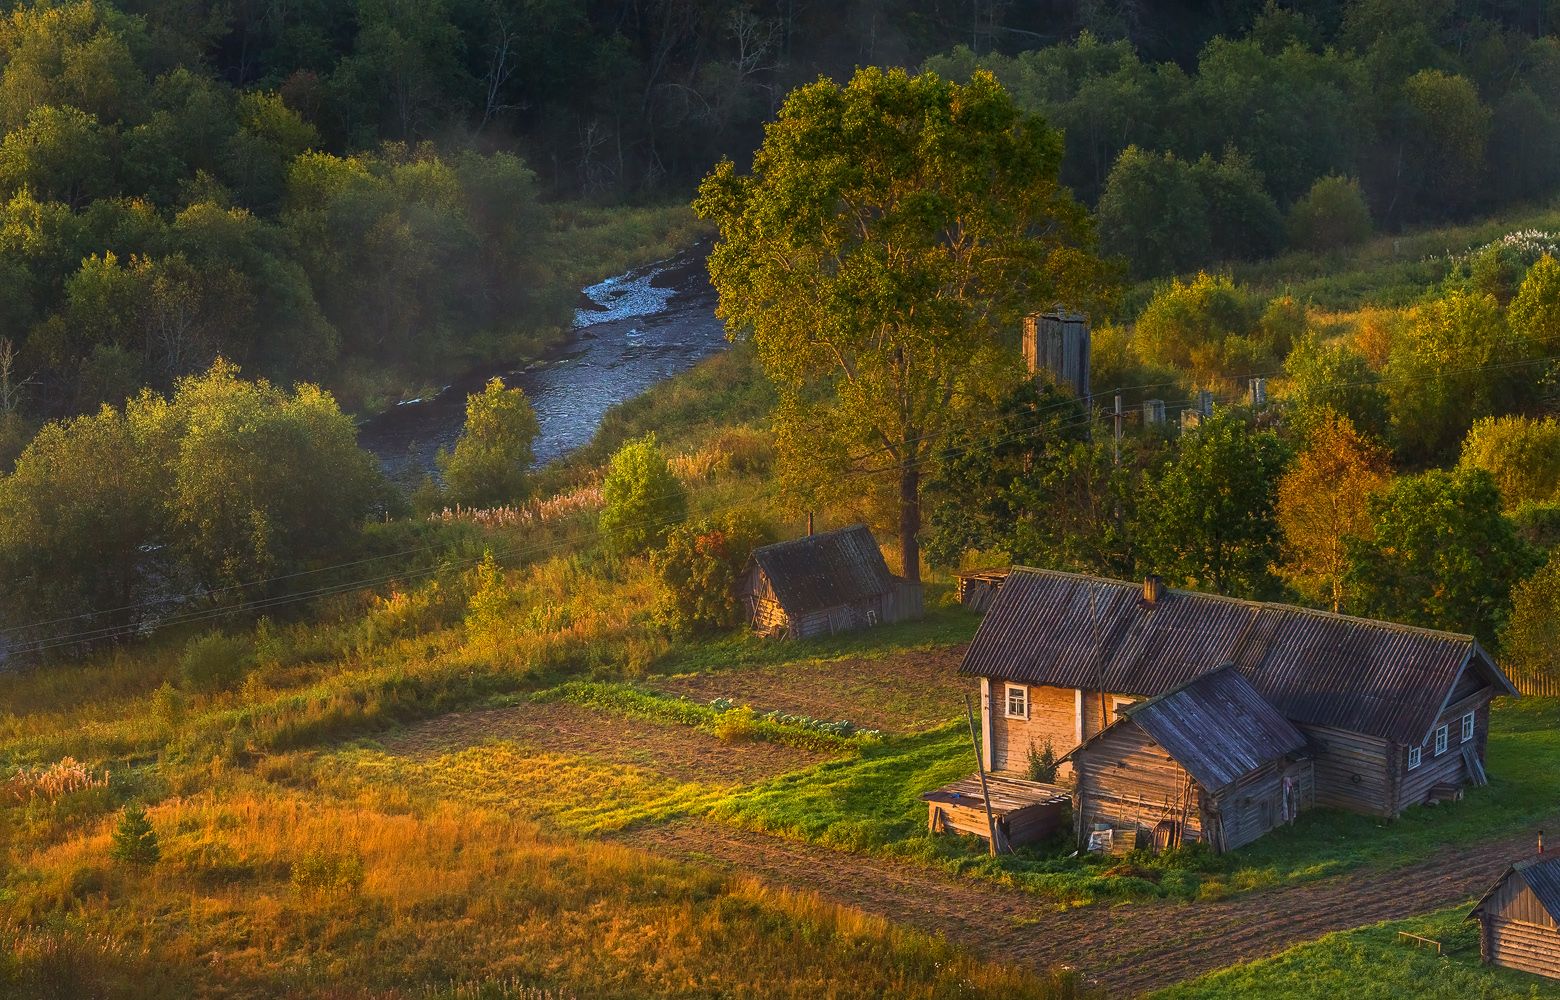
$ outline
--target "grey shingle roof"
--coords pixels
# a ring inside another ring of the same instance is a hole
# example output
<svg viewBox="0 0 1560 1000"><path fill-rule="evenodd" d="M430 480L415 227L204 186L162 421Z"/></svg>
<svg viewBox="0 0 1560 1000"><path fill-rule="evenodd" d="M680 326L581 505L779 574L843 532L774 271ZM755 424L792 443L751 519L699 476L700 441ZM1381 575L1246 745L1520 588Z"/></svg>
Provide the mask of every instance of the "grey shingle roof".
<svg viewBox="0 0 1560 1000"><path fill-rule="evenodd" d="M1232 662L1262 696L1292 721L1361 732L1399 743L1423 743L1465 663L1476 662L1502 693L1517 693L1473 637L1274 604L1168 589L1151 605L1143 600L1141 584L1048 570L1015 568L997 595L961 665L960 673L1030 683L1153 696L1166 692L1222 664Z"/></svg>
<svg viewBox="0 0 1560 1000"><path fill-rule="evenodd" d="M753 558L768 578L778 600L788 615L797 615L872 599L895 589L895 578L889 571L875 539L864 525L854 526L761 547L754 551Z"/></svg>

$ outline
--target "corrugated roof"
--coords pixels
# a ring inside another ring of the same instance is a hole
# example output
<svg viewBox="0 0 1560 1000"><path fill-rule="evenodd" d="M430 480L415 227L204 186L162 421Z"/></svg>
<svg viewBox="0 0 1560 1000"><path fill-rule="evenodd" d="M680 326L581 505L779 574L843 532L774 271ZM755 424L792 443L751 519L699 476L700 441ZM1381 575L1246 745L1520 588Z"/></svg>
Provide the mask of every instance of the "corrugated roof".
<svg viewBox="0 0 1560 1000"><path fill-rule="evenodd" d="M961 664L960 673L1031 683L1151 696L1166 692L1226 662L1232 662L1263 696L1290 720L1360 732L1401 743L1424 741L1464 664L1476 659L1505 694L1517 693L1473 637L1274 604L1168 589L1152 605L1143 600L1141 584L1055 571L1016 567L997 595Z"/></svg>
<svg viewBox="0 0 1560 1000"><path fill-rule="evenodd" d="M1305 747L1307 739L1230 664L1196 678L1164 694L1125 708L1122 715L1142 728L1205 789L1218 790L1261 767Z"/></svg>
<svg viewBox="0 0 1560 1000"><path fill-rule="evenodd" d="M754 551L753 558L768 578L777 598L787 614L796 615L870 600L894 589L895 581L871 532L863 524L760 547Z"/></svg>
<svg viewBox="0 0 1560 1000"><path fill-rule="evenodd" d="M1526 858L1511 865L1506 871L1476 903L1470 913L1470 918L1479 911L1487 899L1493 894L1514 874L1519 875L1551 917L1560 923L1560 854L1548 854Z"/></svg>

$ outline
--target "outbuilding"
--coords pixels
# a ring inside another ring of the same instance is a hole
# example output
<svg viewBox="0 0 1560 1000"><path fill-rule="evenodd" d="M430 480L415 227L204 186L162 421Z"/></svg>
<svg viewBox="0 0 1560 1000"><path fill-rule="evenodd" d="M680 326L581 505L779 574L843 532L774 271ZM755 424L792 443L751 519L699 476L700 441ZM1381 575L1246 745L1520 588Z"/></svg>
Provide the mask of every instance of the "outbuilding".
<svg viewBox="0 0 1560 1000"><path fill-rule="evenodd" d="M1481 956L1484 962L1560 980L1560 855L1544 855L1540 839L1540 853L1512 865L1476 903L1468 918L1480 922Z"/></svg>
<svg viewBox="0 0 1560 1000"><path fill-rule="evenodd" d="M762 635L787 638L803 638L832 634L919 617L922 608L921 589L892 574L872 533L863 524L756 548L743 577L742 594L752 629Z"/></svg>

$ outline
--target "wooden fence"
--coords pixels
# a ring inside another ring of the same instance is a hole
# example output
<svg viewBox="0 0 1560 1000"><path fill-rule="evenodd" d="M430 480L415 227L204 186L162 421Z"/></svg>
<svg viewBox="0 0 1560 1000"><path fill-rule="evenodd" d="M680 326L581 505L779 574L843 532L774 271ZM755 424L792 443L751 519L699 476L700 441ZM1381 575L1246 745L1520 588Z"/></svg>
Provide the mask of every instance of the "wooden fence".
<svg viewBox="0 0 1560 1000"><path fill-rule="evenodd" d="M1502 668L1521 694L1542 697L1560 697L1560 676L1537 670L1513 668Z"/></svg>

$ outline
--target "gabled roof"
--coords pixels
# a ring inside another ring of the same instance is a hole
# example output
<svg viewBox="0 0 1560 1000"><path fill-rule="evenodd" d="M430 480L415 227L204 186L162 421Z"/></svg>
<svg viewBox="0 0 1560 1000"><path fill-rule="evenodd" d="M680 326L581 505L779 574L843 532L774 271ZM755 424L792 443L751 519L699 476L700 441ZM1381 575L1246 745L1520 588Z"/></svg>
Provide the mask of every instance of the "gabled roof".
<svg viewBox="0 0 1560 1000"><path fill-rule="evenodd" d="M1072 751L1076 755L1122 724L1137 724L1204 788L1214 792L1270 763L1304 748L1309 741L1231 665L1227 664L1153 698L1121 709L1121 718Z"/></svg>
<svg viewBox="0 0 1560 1000"><path fill-rule="evenodd" d="M754 551L753 559L767 577L777 599L788 614L796 615L869 600L895 589L895 578L889 571L876 540L864 525L854 526L761 547Z"/></svg>
<svg viewBox="0 0 1560 1000"><path fill-rule="evenodd" d="M1516 690L1473 637L1281 605L1168 589L1153 603L1144 602L1141 584L1063 572L1015 567L993 602L961 664L960 673L1030 683L1151 696L1164 693L1221 664L1231 663L1289 720L1364 733L1397 743L1423 744L1465 667L1480 670L1501 693L1515 695Z"/></svg>
<svg viewBox="0 0 1560 1000"><path fill-rule="evenodd" d="M1534 856L1512 864L1505 872L1476 903L1470 913L1470 919L1479 912L1489 898L1514 875L1522 879L1551 918L1560 923L1560 854Z"/></svg>

